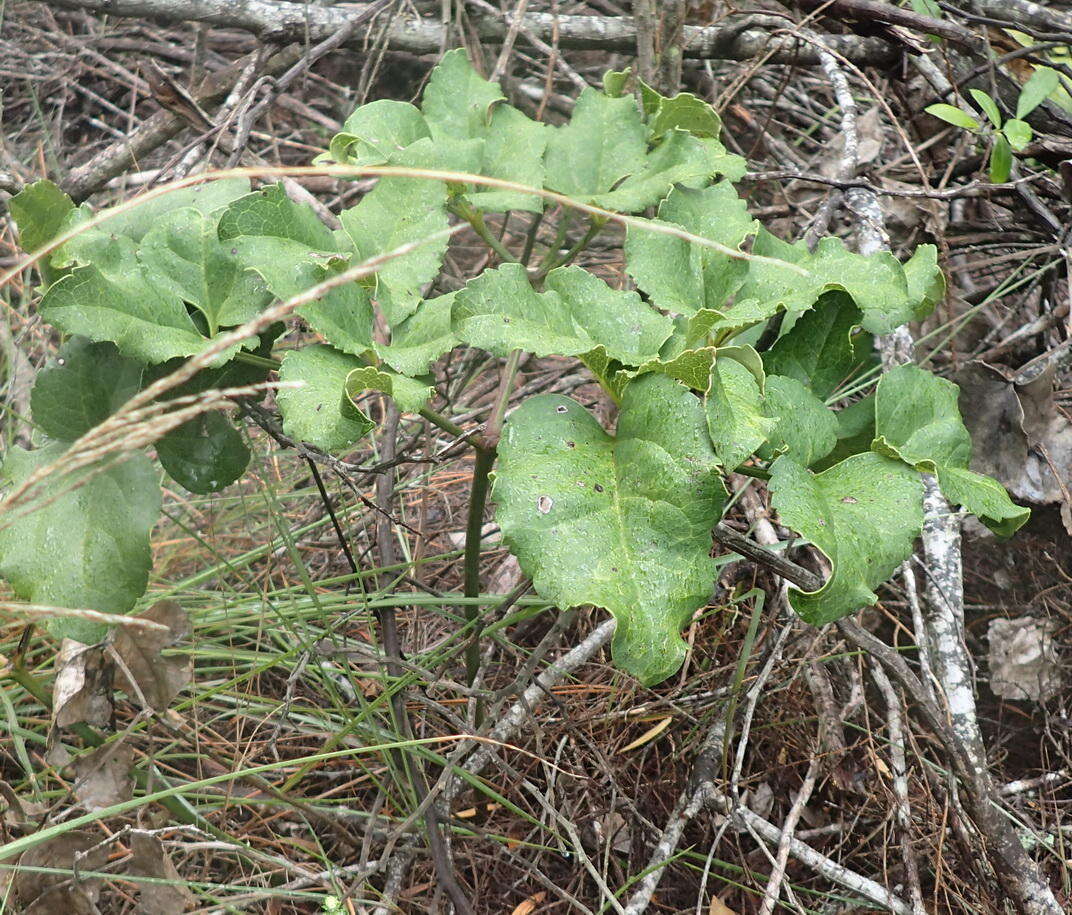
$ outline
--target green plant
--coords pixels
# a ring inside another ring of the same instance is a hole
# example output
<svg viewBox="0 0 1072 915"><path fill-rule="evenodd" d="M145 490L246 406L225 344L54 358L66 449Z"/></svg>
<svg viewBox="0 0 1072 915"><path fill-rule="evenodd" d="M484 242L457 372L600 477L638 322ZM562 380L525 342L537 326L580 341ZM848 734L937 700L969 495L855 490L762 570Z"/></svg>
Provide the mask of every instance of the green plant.
<svg viewBox="0 0 1072 915"><path fill-rule="evenodd" d="M541 596L564 609L591 603L615 615L614 661L647 683L676 671L686 651L680 630L709 596L715 572L711 534L727 503L725 476L734 471L767 479L780 517L828 556L832 572L820 591L791 591L792 605L805 620L821 625L874 602L876 589L909 553L922 522L922 473L935 473L946 496L1005 537L1028 518L997 483L968 470L972 444L958 412L956 386L911 365L877 376L871 337L927 315L945 293L934 247L923 245L903 264L889 254L855 255L837 238L824 238L814 251L778 239L752 218L733 185L745 163L722 147L717 112L691 93L665 97L620 71L580 95L569 123L553 128L529 119L453 50L431 74L421 106L381 100L357 108L320 162L338 174L377 174L378 184L331 229L277 184L251 190L245 177L207 181L95 216L43 180L11 201L24 249L42 249L40 317L67 337L55 362L40 374L31 402L40 448L12 451L3 468L13 491L0 509L0 570L27 601L126 612L142 596L149 571L149 533L160 503L158 475L139 447L152 437L164 472L192 492L216 492L240 477L250 457L240 433L219 410L278 372L277 403L286 435L329 453L347 450L377 426L360 407L367 392L384 392L404 414L417 412L456 436L467 432L433 407L435 361L459 344L505 359L500 395L482 430L467 433L477 455L466 544L466 596L478 596L481 529L489 489L503 535ZM537 394L504 416L514 374L524 359L549 355L578 359L619 406L613 435L574 399ZM213 344L221 352L153 405L134 403L161 419L150 434L124 444L125 461L92 431L130 404L129 399ZM484 241L497 262L452 290L440 273L453 217ZM575 261L611 223L625 225L624 264L638 291L617 290ZM286 311L275 302L301 302L296 312L323 340L309 345L270 319ZM506 212L528 214L528 234L514 246L486 216ZM53 631L89 641L102 633L83 622L65 622ZM18 507L26 487L46 483L44 503L31 512ZM553 239L538 236L549 202L559 206ZM87 441L108 458L103 466L89 462ZM469 601L473 631L479 631L479 608ZM252 319L264 330L232 333Z"/></svg>
<svg viewBox="0 0 1072 915"><path fill-rule="evenodd" d="M1031 141L1034 132L1024 119L1061 86L1061 80L1057 71L1048 67L1038 67L1024 85L1018 97L1015 118L1003 119L997 100L981 89L971 88L969 92L987 120L983 123L971 112L959 107L944 103L933 104L925 108L926 112L952 125L975 133L989 142L989 178L992 183L1003 183L1008 180L1012 170L1013 152L1022 152Z"/></svg>

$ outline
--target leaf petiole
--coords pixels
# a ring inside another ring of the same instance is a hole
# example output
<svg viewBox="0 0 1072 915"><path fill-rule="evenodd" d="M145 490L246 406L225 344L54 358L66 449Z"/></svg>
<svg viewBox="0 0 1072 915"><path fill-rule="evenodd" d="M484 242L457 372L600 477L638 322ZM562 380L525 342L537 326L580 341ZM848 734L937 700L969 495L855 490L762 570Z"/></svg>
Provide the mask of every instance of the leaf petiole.
<svg viewBox="0 0 1072 915"><path fill-rule="evenodd" d="M281 361L270 357L266 357L240 350L235 356L235 361L241 362L249 365L270 370L278 370L281 365Z"/></svg>
<svg viewBox="0 0 1072 915"><path fill-rule="evenodd" d="M516 263L520 262L516 256L508 250L489 228L484 218L484 212L473 206L463 195L452 199L447 206L448 210L468 222L479 237L505 262Z"/></svg>
<svg viewBox="0 0 1072 915"><path fill-rule="evenodd" d="M542 280L551 270L571 263L591 242L607 223L607 219L601 216L593 215L590 220L589 227L585 234L561 257L550 261L546 260L537 272L534 278L537 281Z"/></svg>

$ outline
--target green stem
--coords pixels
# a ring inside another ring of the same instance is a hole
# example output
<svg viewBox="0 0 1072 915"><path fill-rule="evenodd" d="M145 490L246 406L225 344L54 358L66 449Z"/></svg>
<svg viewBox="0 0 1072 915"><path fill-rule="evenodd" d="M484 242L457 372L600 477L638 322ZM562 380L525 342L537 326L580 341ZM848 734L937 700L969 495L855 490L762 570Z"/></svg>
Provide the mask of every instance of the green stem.
<svg viewBox="0 0 1072 915"><path fill-rule="evenodd" d="M37 700L46 710L51 709L52 705L51 697L43 685L25 667L15 667L8 672L8 677L20 685L23 689Z"/></svg>
<svg viewBox="0 0 1072 915"><path fill-rule="evenodd" d="M544 217L544 212L540 211L533 219L529 228L521 257L521 263L527 266L530 260L540 225L541 225Z"/></svg>
<svg viewBox="0 0 1072 915"><path fill-rule="evenodd" d="M538 282L552 270L571 263L578 254L585 249L602 229L607 221L605 217L593 216L590 221L589 227L585 234L560 258L547 261L541 266L534 279Z"/></svg>
<svg viewBox="0 0 1072 915"><path fill-rule="evenodd" d="M481 239L505 262L519 263L518 258L514 256L490 230L484 218L483 212L471 204L463 197L458 197L448 205L448 209L456 215L466 220Z"/></svg>
<svg viewBox="0 0 1072 915"><path fill-rule="evenodd" d="M469 505L465 544L463 593L467 597L474 597L480 594L480 563L484 516L489 486L489 478L496 456L493 449L477 448ZM482 627L480 623L481 607L476 604L466 604L464 611L467 625L471 630L466 652L466 676L468 685L474 684L480 665L480 639Z"/></svg>
<svg viewBox="0 0 1072 915"><path fill-rule="evenodd" d="M499 441L511 390L522 360L523 350L515 349L510 353L504 366L495 402L485 429L483 440L486 448L495 449Z"/></svg>
<svg viewBox="0 0 1072 915"><path fill-rule="evenodd" d="M430 408L425 407L420 410L420 415L427 420L456 438L462 438L467 436L466 430L454 423L448 418ZM477 437L470 435L470 439L475 445Z"/></svg>
<svg viewBox="0 0 1072 915"><path fill-rule="evenodd" d="M744 642L741 646L725 714L725 738L722 743L722 769L724 777L728 779L729 773L728 766L729 752L733 742L736 709L741 695L747 665L752 653L765 601L765 591L757 588L733 599L732 603L739 603L749 599L753 600L753 608Z"/></svg>
<svg viewBox="0 0 1072 915"><path fill-rule="evenodd" d="M771 479L771 475L769 471L763 469L755 466L746 465L742 465L734 469L736 473L753 478L758 480L767 481Z"/></svg>
<svg viewBox="0 0 1072 915"><path fill-rule="evenodd" d="M556 260L560 249L564 243L573 217L573 210L566 210L560 218L555 237L545 254L537 271L537 276L542 277L548 273Z"/></svg>
<svg viewBox="0 0 1072 915"><path fill-rule="evenodd" d="M273 358L257 355L243 350L239 350L234 357L236 361L250 365L271 370L277 370L281 367L281 362Z"/></svg>
<svg viewBox="0 0 1072 915"><path fill-rule="evenodd" d="M504 366L495 402L481 444L477 446L466 531L464 563L464 597L474 597L480 594L480 564L483 521L489 487L489 480L496 456L496 451L509 398L523 355L522 350L515 350L510 353ZM467 625L472 628L466 651L466 672L468 685L473 685L480 666L481 608L475 603L464 608ZM482 718L482 711L478 706L477 718Z"/></svg>

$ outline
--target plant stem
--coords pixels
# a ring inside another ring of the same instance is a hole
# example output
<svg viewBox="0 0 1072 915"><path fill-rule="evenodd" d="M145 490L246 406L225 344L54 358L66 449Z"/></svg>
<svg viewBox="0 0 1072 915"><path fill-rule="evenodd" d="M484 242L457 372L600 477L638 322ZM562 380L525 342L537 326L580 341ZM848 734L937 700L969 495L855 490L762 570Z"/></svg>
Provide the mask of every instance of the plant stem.
<svg viewBox="0 0 1072 915"><path fill-rule="evenodd" d="M234 357L235 361L242 362L246 364L270 370L278 370L281 365L280 360L251 353L243 350L239 350Z"/></svg>
<svg viewBox="0 0 1072 915"><path fill-rule="evenodd" d="M495 461L495 451L484 448L477 448L476 452L468 514L465 543L463 592L466 597L477 596L480 591L480 561L484 514L489 486L489 476ZM467 604L463 610L471 632L466 650L466 683L471 686L475 681L480 663L480 637L482 628L479 623L480 607L474 604Z"/></svg>
<svg viewBox="0 0 1072 915"><path fill-rule="evenodd" d="M448 209L456 215L466 220L481 239L505 262L519 263L518 258L512 254L490 230L484 218L484 213L463 197L458 197L448 205Z"/></svg>
<svg viewBox="0 0 1072 915"><path fill-rule="evenodd" d="M28 693L32 696L48 711L52 706L52 699L43 685L25 668L20 666L12 668L6 675L21 686Z"/></svg>
<svg viewBox="0 0 1072 915"><path fill-rule="evenodd" d="M545 254L537 271L537 276L544 277L556 260L560 249L565 241L573 216L573 210L565 210L560 217L555 237Z"/></svg>
<svg viewBox="0 0 1072 915"><path fill-rule="evenodd" d="M544 217L544 212L540 211L533 219L526 236L526 240L520 260L522 264L527 265L530 260L540 225L541 225Z"/></svg>
<svg viewBox="0 0 1072 915"><path fill-rule="evenodd" d="M394 607L381 607L376 612L380 626L387 673L391 679L390 704L396 727L407 741L413 738L413 727L408 713L405 687L406 671L401 662L403 655ZM454 877L449 848L441 830L440 815L437 805L433 802L425 806L424 821L435 872L440 884L454 904L455 911L461 915L472 915L472 907ZM377 542L382 566L395 565L399 559L390 511L397 481L395 470L391 470L379 476L376 485L376 500L381 513L377 521ZM424 764L419 755L409 756L398 747L391 753L399 778L407 774L419 805L423 805L429 793L429 786ZM399 413L393 401L388 408L382 440L381 457L390 461L396 456Z"/></svg>
<svg viewBox="0 0 1072 915"><path fill-rule="evenodd" d="M771 475L769 471L759 467L750 465L741 465L736 468L734 472L758 480L767 481L771 479Z"/></svg>
<svg viewBox="0 0 1072 915"><path fill-rule="evenodd" d="M484 447L493 450L497 447L499 441L511 390L522 360L523 350L515 349L509 355L504 366L499 388L497 393L496 400L485 428L483 439Z"/></svg>
<svg viewBox="0 0 1072 915"><path fill-rule="evenodd" d="M482 444L477 446L467 521L464 562L464 581L463 592L466 597L474 597L480 594L480 562L484 515L489 487L489 479L496 457L496 451L509 398L523 355L521 350L514 350L506 360L495 403L484 433ZM467 684L472 686L476 679L480 664L481 608L474 604L464 607L467 624L472 628L466 651L466 670Z"/></svg>
<svg viewBox="0 0 1072 915"><path fill-rule="evenodd" d="M542 279L548 273L555 268L569 264L579 253L585 249L606 224L607 220L603 217L593 216L590 220L588 230L561 258L545 261L541 266L534 279L537 281Z"/></svg>
<svg viewBox="0 0 1072 915"><path fill-rule="evenodd" d="M448 418L430 408L425 407L420 410L420 415L427 420L457 438L464 438L468 437L473 444L477 443L480 437L473 435L467 435L466 431L461 427L454 423Z"/></svg>

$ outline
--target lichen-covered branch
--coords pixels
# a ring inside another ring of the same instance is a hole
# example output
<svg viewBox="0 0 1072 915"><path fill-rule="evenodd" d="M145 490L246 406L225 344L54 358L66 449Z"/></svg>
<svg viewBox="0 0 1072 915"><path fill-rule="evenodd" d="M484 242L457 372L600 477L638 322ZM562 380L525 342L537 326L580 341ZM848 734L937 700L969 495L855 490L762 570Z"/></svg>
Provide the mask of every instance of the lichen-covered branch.
<svg viewBox="0 0 1072 915"><path fill-rule="evenodd" d="M112 16L150 18L165 22L194 21L216 26L243 29L270 41L319 41L346 27L349 20L364 13L364 6L324 6L295 2L259 0L38 0L55 7L92 11ZM735 29L731 26L688 27L684 29L683 57L695 59L745 60L773 51L770 61L812 65L819 61L815 50L787 35L772 36L766 28ZM520 18L519 33L552 42L557 32L557 46L567 49L590 49L636 53L638 32L632 18L558 15L530 12ZM420 54L441 52L446 42L445 26L438 20L399 17L388 26L385 38L388 48ZM891 63L901 52L880 39L850 35L829 35L823 39L849 60L871 63ZM496 17L478 17L473 20L478 37L485 42L503 41L510 26ZM363 35L354 35L348 43L358 48L363 47Z"/></svg>

